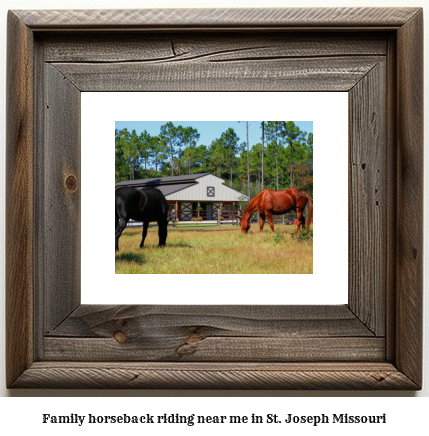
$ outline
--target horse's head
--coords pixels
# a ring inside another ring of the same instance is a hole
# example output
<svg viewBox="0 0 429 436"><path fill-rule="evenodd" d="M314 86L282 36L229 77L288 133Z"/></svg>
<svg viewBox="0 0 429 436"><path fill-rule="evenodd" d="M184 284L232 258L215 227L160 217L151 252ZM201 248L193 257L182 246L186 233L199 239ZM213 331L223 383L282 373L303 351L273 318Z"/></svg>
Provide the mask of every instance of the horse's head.
<svg viewBox="0 0 429 436"><path fill-rule="evenodd" d="M240 217L238 217L238 218L240 222L241 229L241 233L246 234L247 234L249 229L250 229L250 222L248 218Z"/></svg>

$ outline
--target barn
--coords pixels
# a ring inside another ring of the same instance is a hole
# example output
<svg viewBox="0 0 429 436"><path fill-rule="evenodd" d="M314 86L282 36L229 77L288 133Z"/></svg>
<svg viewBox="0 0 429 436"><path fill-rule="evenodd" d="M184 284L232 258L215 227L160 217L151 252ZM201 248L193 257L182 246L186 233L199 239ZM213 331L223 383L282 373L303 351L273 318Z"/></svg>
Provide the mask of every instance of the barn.
<svg viewBox="0 0 429 436"><path fill-rule="evenodd" d="M150 187L155 187L161 191L165 196L168 202L170 211L179 221L212 220L217 220L219 210L222 211L222 216L226 218L232 217L232 212L234 208L234 203L241 202L250 200L248 196L226 185L224 180L209 173L195 174L124 181L117 183L118 187L124 186L137 188Z"/></svg>

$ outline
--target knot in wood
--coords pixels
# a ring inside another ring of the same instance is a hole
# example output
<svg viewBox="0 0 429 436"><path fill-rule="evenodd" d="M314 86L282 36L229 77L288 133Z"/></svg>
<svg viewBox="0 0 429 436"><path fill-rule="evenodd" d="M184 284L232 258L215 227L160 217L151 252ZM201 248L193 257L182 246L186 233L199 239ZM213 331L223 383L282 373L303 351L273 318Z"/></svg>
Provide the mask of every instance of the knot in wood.
<svg viewBox="0 0 429 436"><path fill-rule="evenodd" d="M123 343L127 342L128 338L126 334L125 333L121 331L117 331L114 335L114 339L119 343Z"/></svg>
<svg viewBox="0 0 429 436"><path fill-rule="evenodd" d="M186 344L192 344L201 341L203 339L202 336L199 335L195 333L191 333L189 337L186 340Z"/></svg>
<svg viewBox="0 0 429 436"><path fill-rule="evenodd" d="M65 186L68 193L73 193L77 191L78 187L78 182L76 176L72 174L70 174L66 176L65 181Z"/></svg>

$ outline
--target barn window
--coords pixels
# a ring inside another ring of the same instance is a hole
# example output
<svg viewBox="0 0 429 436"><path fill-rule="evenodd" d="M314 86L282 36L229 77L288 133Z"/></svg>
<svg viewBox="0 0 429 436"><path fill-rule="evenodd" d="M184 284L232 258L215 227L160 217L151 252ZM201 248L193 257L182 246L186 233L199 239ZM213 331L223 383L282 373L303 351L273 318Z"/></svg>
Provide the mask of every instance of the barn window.
<svg viewBox="0 0 429 436"><path fill-rule="evenodd" d="M215 195L215 187L207 187L207 196L210 197L214 197Z"/></svg>

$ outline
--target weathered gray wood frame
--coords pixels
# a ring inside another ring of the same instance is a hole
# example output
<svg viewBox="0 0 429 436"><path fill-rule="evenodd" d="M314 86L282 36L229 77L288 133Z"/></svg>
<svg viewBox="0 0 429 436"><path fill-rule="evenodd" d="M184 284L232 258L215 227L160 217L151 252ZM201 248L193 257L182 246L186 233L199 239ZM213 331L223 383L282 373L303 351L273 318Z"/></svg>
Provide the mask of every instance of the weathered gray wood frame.
<svg viewBox="0 0 429 436"><path fill-rule="evenodd" d="M298 9L78 11L12 11L8 17L7 112L7 231L6 246L7 383L8 387L101 388L348 389L421 389L422 379L423 104L422 9L411 8ZM345 306L175 306L84 306L80 304L80 97L81 91L115 91L190 90L347 91L349 95L349 303Z"/></svg>

